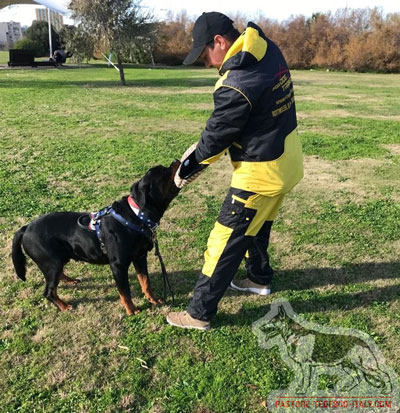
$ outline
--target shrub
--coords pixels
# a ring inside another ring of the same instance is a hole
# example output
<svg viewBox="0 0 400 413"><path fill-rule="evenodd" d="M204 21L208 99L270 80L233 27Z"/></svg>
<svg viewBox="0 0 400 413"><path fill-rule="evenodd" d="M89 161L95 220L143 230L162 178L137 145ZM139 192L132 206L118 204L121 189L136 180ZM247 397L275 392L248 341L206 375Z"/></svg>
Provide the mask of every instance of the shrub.
<svg viewBox="0 0 400 413"><path fill-rule="evenodd" d="M15 43L13 47L14 49L25 50L29 50L34 52L34 57L38 57L42 56L42 49L40 44L36 41L26 38L22 38Z"/></svg>
<svg viewBox="0 0 400 413"><path fill-rule="evenodd" d="M260 13L254 20L263 30L266 35L280 47L290 67L302 69L317 67L341 70L391 72L400 72L400 13L384 14L379 8L347 9L338 9L334 14L330 12L324 13L315 13L309 18L302 16L291 16L288 20L280 22L266 18ZM157 63L172 64L181 64L192 45L192 38L193 18L183 11L175 15L170 12L165 22L159 23L156 45L154 49L154 57ZM235 26L241 31L245 28L248 18L240 14L230 14Z"/></svg>
<svg viewBox="0 0 400 413"><path fill-rule="evenodd" d="M25 37L36 42L40 45L40 55L37 57L44 56L48 56L49 50L49 34L48 23L44 21L36 21L26 30ZM59 35L52 26L51 30L53 50L57 50L60 46L60 42Z"/></svg>

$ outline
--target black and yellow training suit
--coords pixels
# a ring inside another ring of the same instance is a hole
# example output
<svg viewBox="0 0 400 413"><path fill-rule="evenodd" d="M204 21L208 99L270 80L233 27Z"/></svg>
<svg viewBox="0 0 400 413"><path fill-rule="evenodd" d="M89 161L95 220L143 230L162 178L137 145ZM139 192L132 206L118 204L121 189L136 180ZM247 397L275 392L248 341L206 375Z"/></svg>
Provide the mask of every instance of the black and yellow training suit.
<svg viewBox="0 0 400 413"><path fill-rule="evenodd" d="M217 305L236 273L241 261L246 256L246 266L249 278L256 283L265 285L271 281L273 272L270 266L267 251L271 226L285 195L303 178L302 150L298 135L293 86L286 62L279 48L253 23L249 22L246 29L229 49L219 71L221 78L217 81L214 92L214 110L206 125L195 153L196 161L201 164L212 164L228 150L234 168L230 188L216 223L209 237L205 254L205 262L188 309L192 317L203 320L210 320L217 310Z"/></svg>

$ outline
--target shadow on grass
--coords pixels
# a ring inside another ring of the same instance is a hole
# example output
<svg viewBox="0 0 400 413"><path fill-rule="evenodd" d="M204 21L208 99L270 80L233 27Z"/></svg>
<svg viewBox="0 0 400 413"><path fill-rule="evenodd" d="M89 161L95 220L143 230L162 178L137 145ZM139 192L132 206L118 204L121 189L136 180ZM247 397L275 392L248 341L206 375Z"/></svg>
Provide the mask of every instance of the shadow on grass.
<svg viewBox="0 0 400 413"><path fill-rule="evenodd" d="M381 279L400 279L400 262L372 263L349 264L342 268L313 268L301 270L285 271L277 271L272 284L273 294L268 298L268 303L259 305L255 303L254 306L242 307L237 314L218 313L215 322L215 326L230 325L246 325L250 326L252 322L265 315L270 309L270 301L278 297L287 299L296 313L311 313L342 310L347 311L358 308L368 308L376 302L389 302L397 300L400 295L400 284L377 287L372 286L366 282ZM322 291L311 290L314 288L321 287L329 285L333 287L342 286L341 290L334 288ZM227 294L236 296L242 293L231 290Z"/></svg>
<svg viewBox="0 0 400 413"><path fill-rule="evenodd" d="M19 81L6 79L0 80L0 88L42 88L51 90L54 89L63 89L69 87L102 88L124 88L150 87L185 87L189 88L196 87L211 87L215 85L216 78L198 77L167 78L162 76L143 79L134 79L134 74L130 80L131 74L128 74L127 85L123 87L120 83L118 78L113 81L108 79L104 80L91 80L87 79L75 80L60 80L53 77L50 79L19 79Z"/></svg>
<svg viewBox="0 0 400 413"><path fill-rule="evenodd" d="M312 297L293 297L289 294L280 294L279 298L287 299L296 313L314 313L328 311L336 311L341 310L346 312L357 308L368 308L375 302L388 302L397 300L400 294L400 285L375 288L373 291L337 293L330 295L315 295ZM270 309L270 303L266 304L256 305L246 308L242 307L236 314L218 313L215 319L215 326L231 325L246 326L250 326L256 320L264 316ZM239 294L231 290L231 295L237 295ZM272 294L271 299L277 298Z"/></svg>
<svg viewBox="0 0 400 413"><path fill-rule="evenodd" d="M393 279L400 278L400 261L394 262L369 262L357 264L358 263L349 263L337 268L311 268L298 270L282 271L277 271L276 280L282 289L301 290L330 285L347 285L355 283L364 283L368 281L373 281L379 279Z"/></svg>
<svg viewBox="0 0 400 413"><path fill-rule="evenodd" d="M400 285L395 285L372 288L365 282L380 279L400 279L400 262L378 263L372 263L349 264L342 268L312 268L301 270L277 271L272 284L273 294L264 298L255 297L254 305L243 306L237 313L233 314L218 312L213 322L214 327L226 325L250 326L252 322L266 314L270 308L270 301L278 297L287 297L296 313L313 313L321 311L343 310L347 311L357 308L368 308L375 302L388 302L397 300L400 295ZM112 276L108 278L104 277L87 279L88 283L83 279L82 283L75 286L60 284L60 294L63 289L99 290L99 296L95 298L89 298L75 299L71 304L76 305L80 303L98 301L114 301L119 302L118 294L114 285L109 282ZM200 270L195 271L182 271L169 274L171 284L175 297L175 308L186 308L189 302L187 295L192 292ZM156 296L163 297L163 279L160 272L150 274L151 283ZM137 298L144 298L134 274L130 274L132 297ZM327 286L343 286L343 290L333 289L317 292L312 288ZM228 288L224 296L238 296L243 294ZM104 296L104 288L110 289ZM260 299L265 299L266 303L260 303ZM170 304L170 296L166 297ZM101 284L107 279L107 284Z"/></svg>

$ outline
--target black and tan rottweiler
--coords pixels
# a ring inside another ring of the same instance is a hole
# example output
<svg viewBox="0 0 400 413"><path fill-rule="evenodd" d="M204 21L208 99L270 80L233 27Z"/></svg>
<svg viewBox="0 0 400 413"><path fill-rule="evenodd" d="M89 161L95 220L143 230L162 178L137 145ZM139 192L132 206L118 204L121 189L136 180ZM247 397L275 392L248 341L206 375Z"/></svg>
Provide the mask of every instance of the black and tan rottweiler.
<svg viewBox="0 0 400 413"><path fill-rule="evenodd" d="M60 280L74 284L80 281L67 277L64 273L64 267L71 259L101 265L109 264L111 268L122 302L128 315L135 314L139 311L132 302L128 274L130 263L134 264L142 291L151 304L159 304L163 301L156 298L150 286L147 265L147 253L154 247L151 235L154 224L158 223L170 203L179 192L174 182L174 176L181 162L174 160L169 167L159 166L150 169L143 178L132 185L130 195L116 201L96 222L87 213L71 212L55 212L44 215L18 230L14 236L12 248L12 258L15 270L20 279L25 280L26 270L26 259L21 248L21 244L25 252L38 266L45 276L46 283L44 296L63 311L73 308L61 300L57 294L57 287ZM101 225L97 232L89 229L87 225L93 225L94 222Z"/></svg>

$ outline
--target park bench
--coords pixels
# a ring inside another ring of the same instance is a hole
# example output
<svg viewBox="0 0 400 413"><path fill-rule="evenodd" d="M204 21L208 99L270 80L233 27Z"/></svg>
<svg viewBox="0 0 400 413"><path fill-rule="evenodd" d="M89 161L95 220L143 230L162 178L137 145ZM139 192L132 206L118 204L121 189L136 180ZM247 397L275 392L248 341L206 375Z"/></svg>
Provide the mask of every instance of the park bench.
<svg viewBox="0 0 400 413"><path fill-rule="evenodd" d="M36 62L34 56L34 52L29 50L9 49L9 59L8 66L29 66L33 67L42 66L55 66L55 61L46 61Z"/></svg>

